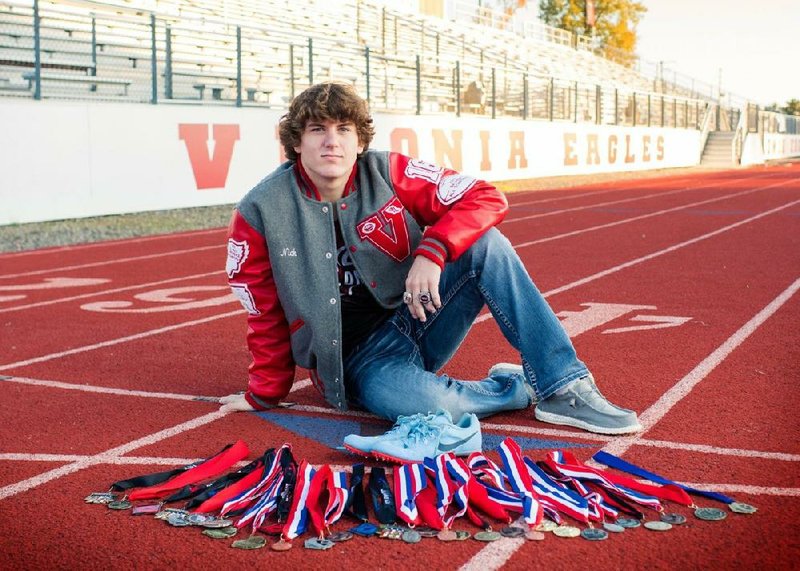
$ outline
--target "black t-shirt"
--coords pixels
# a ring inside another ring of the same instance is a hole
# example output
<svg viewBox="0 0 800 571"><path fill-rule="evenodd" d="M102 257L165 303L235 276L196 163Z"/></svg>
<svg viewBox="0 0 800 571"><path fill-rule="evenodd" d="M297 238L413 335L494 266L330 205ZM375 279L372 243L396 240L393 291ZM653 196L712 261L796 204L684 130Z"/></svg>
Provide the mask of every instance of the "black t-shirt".
<svg viewBox="0 0 800 571"><path fill-rule="evenodd" d="M337 246L337 265L342 317L343 357L347 357L357 344L390 316L394 311L382 307L371 294L358 273L342 236L340 225L337 221L335 225Z"/></svg>

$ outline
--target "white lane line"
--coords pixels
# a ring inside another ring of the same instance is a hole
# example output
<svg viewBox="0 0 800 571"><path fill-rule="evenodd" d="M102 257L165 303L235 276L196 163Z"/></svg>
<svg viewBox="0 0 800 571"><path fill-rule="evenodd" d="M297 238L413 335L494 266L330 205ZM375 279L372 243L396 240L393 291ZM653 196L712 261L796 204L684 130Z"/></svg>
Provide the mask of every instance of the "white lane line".
<svg viewBox="0 0 800 571"><path fill-rule="evenodd" d="M21 361L0 365L0 371L48 361L71 355L82 353L131 341L137 340L167 332L214 321L243 313L243 310L238 310L186 322L176 324L123 337L109 340L91 345L84 346Z"/></svg>
<svg viewBox="0 0 800 571"><path fill-rule="evenodd" d="M0 279L8 279L21 277L70 271L88 268L105 266L133 261L138 261L191 253L214 249L222 250L225 244L221 243L216 245L198 247L153 254L123 258L116 258L95 262L37 270L12 274L0 275Z"/></svg>
<svg viewBox="0 0 800 571"><path fill-rule="evenodd" d="M144 288L157 286L175 282L184 282L197 279L215 276L224 276L224 270L221 269L210 272L179 277L121 287L110 289L96 291L83 294L48 300L44 301L34 302L23 305L4 308L0 308L0 313L10 312L41 307L49 305L105 295Z"/></svg>
<svg viewBox="0 0 800 571"><path fill-rule="evenodd" d="M154 398L172 400L197 401L215 401L220 397L214 397L161 392L134 390L69 383L57 381L34 379L22 377L0 377L0 382L10 382L28 385L79 391L85 392L126 396L133 396L147 398Z"/></svg>
<svg viewBox="0 0 800 571"><path fill-rule="evenodd" d="M604 277L641 263L680 249L726 232L775 213L800 204L800 199L791 202L739 221L710 232L668 247L596 273L581 279L549 291L542 295L546 297L561 293Z"/></svg>
<svg viewBox="0 0 800 571"><path fill-rule="evenodd" d="M524 193L527 194L534 194L544 192L561 192L562 196L556 196L534 200L520 202L516 202L509 205L512 209L519 206L536 204L587 197L588 196L598 196L616 192L620 193L625 192L635 192L652 188L664 185L664 181L657 178L651 179L638 179L649 183L647 184L636 184L634 188L628 188L619 186L611 188L599 188L595 190L590 190L586 192L580 192L582 188L571 189L567 188L559 189L545 189L529 191L514 191L506 194L514 196ZM691 176L683 176L666 181L671 185L677 184L687 181L693 181L697 182L697 177ZM691 188L698 188L710 186L713 182L713 180ZM632 180L617 182L621 184L636 182ZM569 194L570 190L575 191L575 194ZM736 179L739 180L748 180L748 178ZM767 175L762 175L757 178L761 178Z"/></svg>
<svg viewBox="0 0 800 571"><path fill-rule="evenodd" d="M768 487L738 484L690 483L692 482L680 482L684 485L698 489L712 490L716 492L725 493L737 493L755 495L766 495L781 496L800 497L800 488L772 487Z"/></svg>
<svg viewBox="0 0 800 571"><path fill-rule="evenodd" d="M657 440L642 438L635 443L638 445L659 448L674 449L683 451L751 458L798 462L800 461L800 454L785 453L721 447L696 444L682 443L676 446L676 443L662 440Z"/></svg>
<svg viewBox="0 0 800 571"><path fill-rule="evenodd" d="M722 196L695 202L648 213L607 223L601 224L551 236L517 244L513 246L516 250L533 245L541 244L598 230L610 228L650 218L684 210L702 205L725 200L761 191L778 186L781 186L794 181L782 181L777 183Z"/></svg>
<svg viewBox="0 0 800 571"><path fill-rule="evenodd" d="M779 310L800 288L800 277L770 303L746 323L683 378L666 392L663 396L640 415L640 422L644 429L639 435L645 434L691 392L696 385L704 379L767 320ZM605 451L620 456L639 441L639 436L621 438L613 441L604 447Z"/></svg>
<svg viewBox="0 0 800 571"><path fill-rule="evenodd" d="M518 549L522 547L526 540L519 538L508 538L504 537L499 540L489 543L476 554L466 563L460 567L460 571L493 571L502 568Z"/></svg>
<svg viewBox="0 0 800 571"><path fill-rule="evenodd" d="M127 246L151 241L168 239L173 240L177 238L190 237L214 233L220 233L225 231L225 227L220 227L215 229L199 230L133 238L124 238L88 243L38 249L34 250L15 252L0 253L0 260L19 257L35 255L57 254L100 247Z"/></svg>
<svg viewBox="0 0 800 571"><path fill-rule="evenodd" d="M13 377L0 377L0 382L9 382L37 386L94 393L153 398L172 400L195 401L205 401L212 402L216 401L221 397L147 391L115 388L82 384L69 383L58 381L11 376ZM291 388L290 393L301 390L311 385L311 379L307 378L295 382Z"/></svg>
<svg viewBox="0 0 800 571"><path fill-rule="evenodd" d="M150 445L212 422L228 414L216 411L154 433L130 442L126 444L109 449L97 455L47 471L41 474L7 486L0 487L0 500L10 497L29 490L66 475L71 474L92 466L103 463L104 458L122 455L142 447Z"/></svg>
<svg viewBox="0 0 800 571"><path fill-rule="evenodd" d="M512 223L577 211L590 210L597 208L652 198L657 198L699 189L717 190L723 187L757 178L765 178L766 174L758 177L751 177L731 180L723 183L705 183L701 185L685 187L680 189L660 191L650 194L635 196L611 201L579 206L512 218L504 220L502 224ZM730 198L770 187L767 186L727 195L711 199L708 202ZM698 202L683 206L677 208L682 209L703 204L706 202ZM668 209L646 215L651 216L657 215L672 211ZM629 220L638 220L638 216Z"/></svg>

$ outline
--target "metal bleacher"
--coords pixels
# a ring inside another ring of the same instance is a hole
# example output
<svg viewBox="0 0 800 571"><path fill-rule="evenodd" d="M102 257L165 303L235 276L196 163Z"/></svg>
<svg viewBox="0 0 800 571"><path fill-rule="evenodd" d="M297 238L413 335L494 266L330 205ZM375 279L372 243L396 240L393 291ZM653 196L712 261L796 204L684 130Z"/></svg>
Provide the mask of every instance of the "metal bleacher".
<svg viewBox="0 0 800 571"><path fill-rule="evenodd" d="M620 124L638 121L696 128L705 104L701 97L645 76L633 66L620 64L566 39L565 31L525 28L520 31L493 24L503 20L485 9L451 20L400 12L374 0L312 0L288 3L275 0L109 0L98 2L86 0L0 0L0 97L83 99L160 103L275 106L282 109L295 94L311 83L332 79L351 82L369 99L372 109L387 112L476 114ZM478 102L468 102L463 93L472 82L483 94Z"/></svg>

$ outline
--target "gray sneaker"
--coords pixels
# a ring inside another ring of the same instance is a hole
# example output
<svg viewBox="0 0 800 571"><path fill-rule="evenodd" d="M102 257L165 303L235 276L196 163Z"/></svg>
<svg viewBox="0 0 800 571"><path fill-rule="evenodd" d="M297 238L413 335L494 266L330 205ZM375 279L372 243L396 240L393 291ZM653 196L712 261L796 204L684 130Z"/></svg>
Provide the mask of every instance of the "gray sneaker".
<svg viewBox="0 0 800 571"><path fill-rule="evenodd" d="M613 405L600 393L591 375L587 375L569 385L565 393L561 395L555 394L538 403L535 412L535 418L541 421L556 424L572 426L596 433L615 435L636 432L642 429L635 412Z"/></svg>

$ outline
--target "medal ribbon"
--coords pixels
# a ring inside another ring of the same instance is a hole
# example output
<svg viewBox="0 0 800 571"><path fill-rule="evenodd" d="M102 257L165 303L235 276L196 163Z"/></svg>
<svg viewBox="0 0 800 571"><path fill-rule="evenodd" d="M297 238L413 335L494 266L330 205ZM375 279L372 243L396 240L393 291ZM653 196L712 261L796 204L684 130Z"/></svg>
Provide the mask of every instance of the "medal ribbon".
<svg viewBox="0 0 800 571"><path fill-rule="evenodd" d="M124 490L136 487L141 487L128 495L130 500L138 500L159 498L167 495L185 486L192 484L217 476L248 455L249 450L244 442L240 440L235 443L227 446L214 456L202 461L190 464L176 470L137 477L112 484L112 490Z"/></svg>
<svg viewBox="0 0 800 571"><path fill-rule="evenodd" d="M303 460L299 468L296 485L294 490L292 506L290 510L288 518L284 526L280 537L285 540L291 540L303 533L308 525L308 511L306 504L313 478L315 474L315 470L307 461Z"/></svg>
<svg viewBox="0 0 800 571"><path fill-rule="evenodd" d="M618 492L631 501L658 511L662 510L659 498L642 493L637 490L614 484L604 471L586 466L577 461L573 455L559 451L552 451L550 455L551 465L562 474L568 477L595 483L601 486ZM584 497L593 501L600 509L604 509L602 498L586 497L592 491L588 490Z"/></svg>
<svg viewBox="0 0 800 571"><path fill-rule="evenodd" d="M350 478L349 496L345 508L345 513L359 520L364 522L368 521L367 506L363 487L364 471L364 463L358 463L353 466Z"/></svg>
<svg viewBox="0 0 800 571"><path fill-rule="evenodd" d="M693 503L686 491L674 484L669 484L661 486L656 486L638 481L632 478L603 470L593 469L596 473L601 474L608 480L615 484L620 488L628 492L633 491L646 495L688 506ZM571 464L588 468L576 459L570 454L564 452L564 456Z"/></svg>
<svg viewBox="0 0 800 571"><path fill-rule="evenodd" d="M469 479L471 474L467 466L452 453L445 454L445 466L451 479L457 486L454 492L453 496L460 509L450 517L444 520L448 530L454 520L464 515L469 506L468 485Z"/></svg>
<svg viewBox="0 0 800 571"><path fill-rule="evenodd" d="M474 476L480 480L486 480L494 487L500 489L506 489L505 475L501 469L492 461L482 454L477 452L471 454L468 458L467 462L470 469Z"/></svg>
<svg viewBox="0 0 800 571"><path fill-rule="evenodd" d="M603 451L598 451L592 458L598 462L617 469L646 479L667 486L675 486L690 494L697 495L718 501L728 504L733 503L734 499L721 493L701 490L680 484L657 474L653 473L613 455ZM683 505L690 505L691 503Z"/></svg>
<svg viewBox="0 0 800 571"><path fill-rule="evenodd" d="M520 447L513 439L507 438L500 445L498 450L505 467L505 473L513 490L523 496L523 516L530 527L536 527L541 521L543 513L534 488L531 477L523 460Z"/></svg>
<svg viewBox="0 0 800 571"><path fill-rule="evenodd" d="M416 499L418 495L427 485L427 476L425 472L424 465L420 463L404 464L395 468L394 475L394 483L397 512L398 516L411 526L420 525L421 519L416 503Z"/></svg>
<svg viewBox="0 0 800 571"><path fill-rule="evenodd" d="M255 466L252 470L240 479L218 490L214 490L210 489L202 494L194 498L187 503L186 509L191 509L200 513L214 513L220 510L227 501L237 496L256 485L261 479L266 466L271 463L271 457L274 453L274 449L269 449L262 457L254 462Z"/></svg>
<svg viewBox="0 0 800 571"><path fill-rule="evenodd" d="M284 444L278 452L274 455L270 464L264 466L263 477L252 487L225 502L222 506L220 513L223 516L235 513L240 513L246 509L264 493L281 473L280 459L283 451L290 448L289 444ZM241 524L237 523L237 528L246 524L246 520L239 520ZM254 513L249 516L254 517Z"/></svg>
<svg viewBox="0 0 800 571"><path fill-rule="evenodd" d="M327 508L325 512L325 525L329 526L337 522L343 514L349 499L350 491L347 485L347 473L344 471L333 471L328 481L329 500Z"/></svg>
<svg viewBox="0 0 800 571"><path fill-rule="evenodd" d="M266 518L276 510L280 492L280 488L283 482L283 475L280 471L277 476L271 482L251 508L246 511L234 525L238 528L242 528L250 522L252 522L251 529L253 534L260 528Z"/></svg>
<svg viewBox="0 0 800 571"><path fill-rule="evenodd" d="M222 490L234 484L252 472L257 470L265 464L263 457L257 459L236 471L226 474L219 478L199 486L190 485L183 488L165 500L163 501L166 503L179 500L188 499L185 509L190 510L198 506L208 499L212 497Z"/></svg>
<svg viewBox="0 0 800 571"><path fill-rule="evenodd" d="M588 523L589 519L589 508L588 501L576 493L561 485L551 478L529 458L525 457L524 462L531 479L533 487L541 498L543 504L546 499L554 509L576 520ZM551 518L553 514L547 513Z"/></svg>
<svg viewBox="0 0 800 571"><path fill-rule="evenodd" d="M455 458L452 453L437 455L434 459L426 458L424 462L426 470L431 474L437 493L437 509L447 530L453 521L465 513L467 508L466 485L460 485L450 477L448 469L448 458ZM447 516L448 509L455 498L459 510L455 513Z"/></svg>

